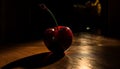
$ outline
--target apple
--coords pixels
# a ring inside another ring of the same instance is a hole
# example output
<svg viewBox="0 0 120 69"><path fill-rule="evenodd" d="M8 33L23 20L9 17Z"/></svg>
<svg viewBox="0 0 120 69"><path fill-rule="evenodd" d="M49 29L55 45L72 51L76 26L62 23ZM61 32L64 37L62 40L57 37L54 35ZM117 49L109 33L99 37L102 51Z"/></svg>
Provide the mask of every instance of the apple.
<svg viewBox="0 0 120 69"><path fill-rule="evenodd" d="M46 10L50 13L54 20L56 24L56 26L55 27L46 29L44 33L44 38L43 39L44 43L49 50L54 54L64 54L65 50L67 50L70 46L72 44L73 36L72 30L68 27L66 26L59 26L56 19L55 18L55 17L51 11L47 8L45 4L40 4L40 7L45 10Z"/></svg>
<svg viewBox="0 0 120 69"><path fill-rule="evenodd" d="M70 28L65 26L55 26L57 27L46 29L46 31L44 33L44 42L48 49L54 53L59 54L57 53L61 54L65 52L64 51L68 49L72 43L73 35L73 34Z"/></svg>

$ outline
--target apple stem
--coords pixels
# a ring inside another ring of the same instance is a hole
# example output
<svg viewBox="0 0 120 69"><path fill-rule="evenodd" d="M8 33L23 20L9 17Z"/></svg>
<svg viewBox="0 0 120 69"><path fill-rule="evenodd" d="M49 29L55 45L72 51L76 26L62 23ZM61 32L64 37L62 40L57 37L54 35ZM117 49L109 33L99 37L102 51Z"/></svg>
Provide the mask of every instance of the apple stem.
<svg viewBox="0 0 120 69"><path fill-rule="evenodd" d="M50 13L56 24L58 26L57 20L56 19L52 12L48 9L49 14Z"/></svg>
<svg viewBox="0 0 120 69"><path fill-rule="evenodd" d="M50 8L49 10L45 4L40 4L40 7L43 9L48 11L54 20L56 24L57 27L58 25L58 23L54 15L51 11Z"/></svg>

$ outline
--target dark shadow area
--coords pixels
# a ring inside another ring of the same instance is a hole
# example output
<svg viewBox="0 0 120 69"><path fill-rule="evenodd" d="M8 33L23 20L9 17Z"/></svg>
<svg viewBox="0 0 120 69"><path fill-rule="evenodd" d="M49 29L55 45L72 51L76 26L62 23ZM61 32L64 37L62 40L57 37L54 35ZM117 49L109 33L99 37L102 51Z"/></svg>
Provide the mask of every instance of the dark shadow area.
<svg viewBox="0 0 120 69"><path fill-rule="evenodd" d="M102 46L101 58L103 58L106 63L107 67L106 69L120 69L120 46L104 46L103 48Z"/></svg>
<svg viewBox="0 0 120 69"><path fill-rule="evenodd" d="M19 67L22 68L26 68L24 69L28 68L26 69L36 68L40 68L48 65L53 63L57 61L63 57L64 57L64 54L60 55L60 54L55 55L50 52L45 52L47 53L43 53L34 55L20 59L10 63L2 67L2 69L11 69Z"/></svg>
<svg viewBox="0 0 120 69"><path fill-rule="evenodd" d="M78 22L77 23L74 19L75 17L77 18L73 11L74 11L73 7L74 3L80 2L76 0L75 1L71 0L57 0L59 1L53 0L21 0L18 1L14 0L2 0L1 2L1 6L0 6L2 11L0 13L3 16L0 16L0 43L4 44L8 43L12 43L25 42L29 41L42 39L43 34L44 30L51 27L55 27L56 26L54 21L53 19L47 11L45 11L39 7L39 4L44 3L52 11L55 16L57 20L59 25L70 26L70 27L73 31L80 30L75 28L78 27L79 29L80 25L79 27L77 26L79 22L82 23L82 19L78 20Z"/></svg>
<svg viewBox="0 0 120 69"><path fill-rule="evenodd" d="M51 27L55 27L55 25L54 21L50 15L47 11L45 11L39 7L39 4L44 3L53 13L54 14L59 25L69 26L74 33L85 32L96 33L96 31L100 30L101 34L101 35L116 38L120 38L120 33L119 28L120 30L119 23L119 10L118 12L119 6L119 1L105 0L99 0L101 4L102 9L101 10L101 14L98 18L98 16L94 16L94 18L92 14L90 14L91 10L90 8L86 9L75 8L74 5L85 5L85 4L88 0L49 0L18 0L20 1L12 0L2 0L1 3L1 10L0 15L1 13L0 20L0 43L4 44L9 43L16 43L27 42L31 41L38 40L42 39L44 30ZM90 30L86 30L87 27L90 27Z"/></svg>

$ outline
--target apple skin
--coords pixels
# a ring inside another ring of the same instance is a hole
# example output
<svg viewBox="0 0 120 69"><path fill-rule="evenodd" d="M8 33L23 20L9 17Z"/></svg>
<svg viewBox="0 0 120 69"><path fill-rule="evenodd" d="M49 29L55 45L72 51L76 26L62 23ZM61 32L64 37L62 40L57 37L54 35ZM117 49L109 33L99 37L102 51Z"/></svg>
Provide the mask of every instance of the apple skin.
<svg viewBox="0 0 120 69"><path fill-rule="evenodd" d="M73 38L73 34L70 28L65 26L57 26L53 28L49 28L45 30L44 35L44 40L43 38L44 42L44 43L46 46L52 53L57 54L63 54L65 50L67 50L70 46L72 43Z"/></svg>

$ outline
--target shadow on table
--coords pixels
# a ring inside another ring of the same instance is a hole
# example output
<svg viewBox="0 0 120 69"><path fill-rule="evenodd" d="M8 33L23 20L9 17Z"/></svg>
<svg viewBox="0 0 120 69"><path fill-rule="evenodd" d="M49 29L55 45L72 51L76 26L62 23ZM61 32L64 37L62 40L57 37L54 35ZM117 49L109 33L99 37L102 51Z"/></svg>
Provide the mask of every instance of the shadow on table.
<svg viewBox="0 0 120 69"><path fill-rule="evenodd" d="M24 69L29 68L27 69L36 68L40 68L48 65L53 63L57 61L63 57L64 57L64 54L62 55L57 54L59 55L55 55L49 52L45 52L45 53L38 54L23 58L10 63L2 67L2 69L7 69L20 68L24 68L22 69L26 68Z"/></svg>

